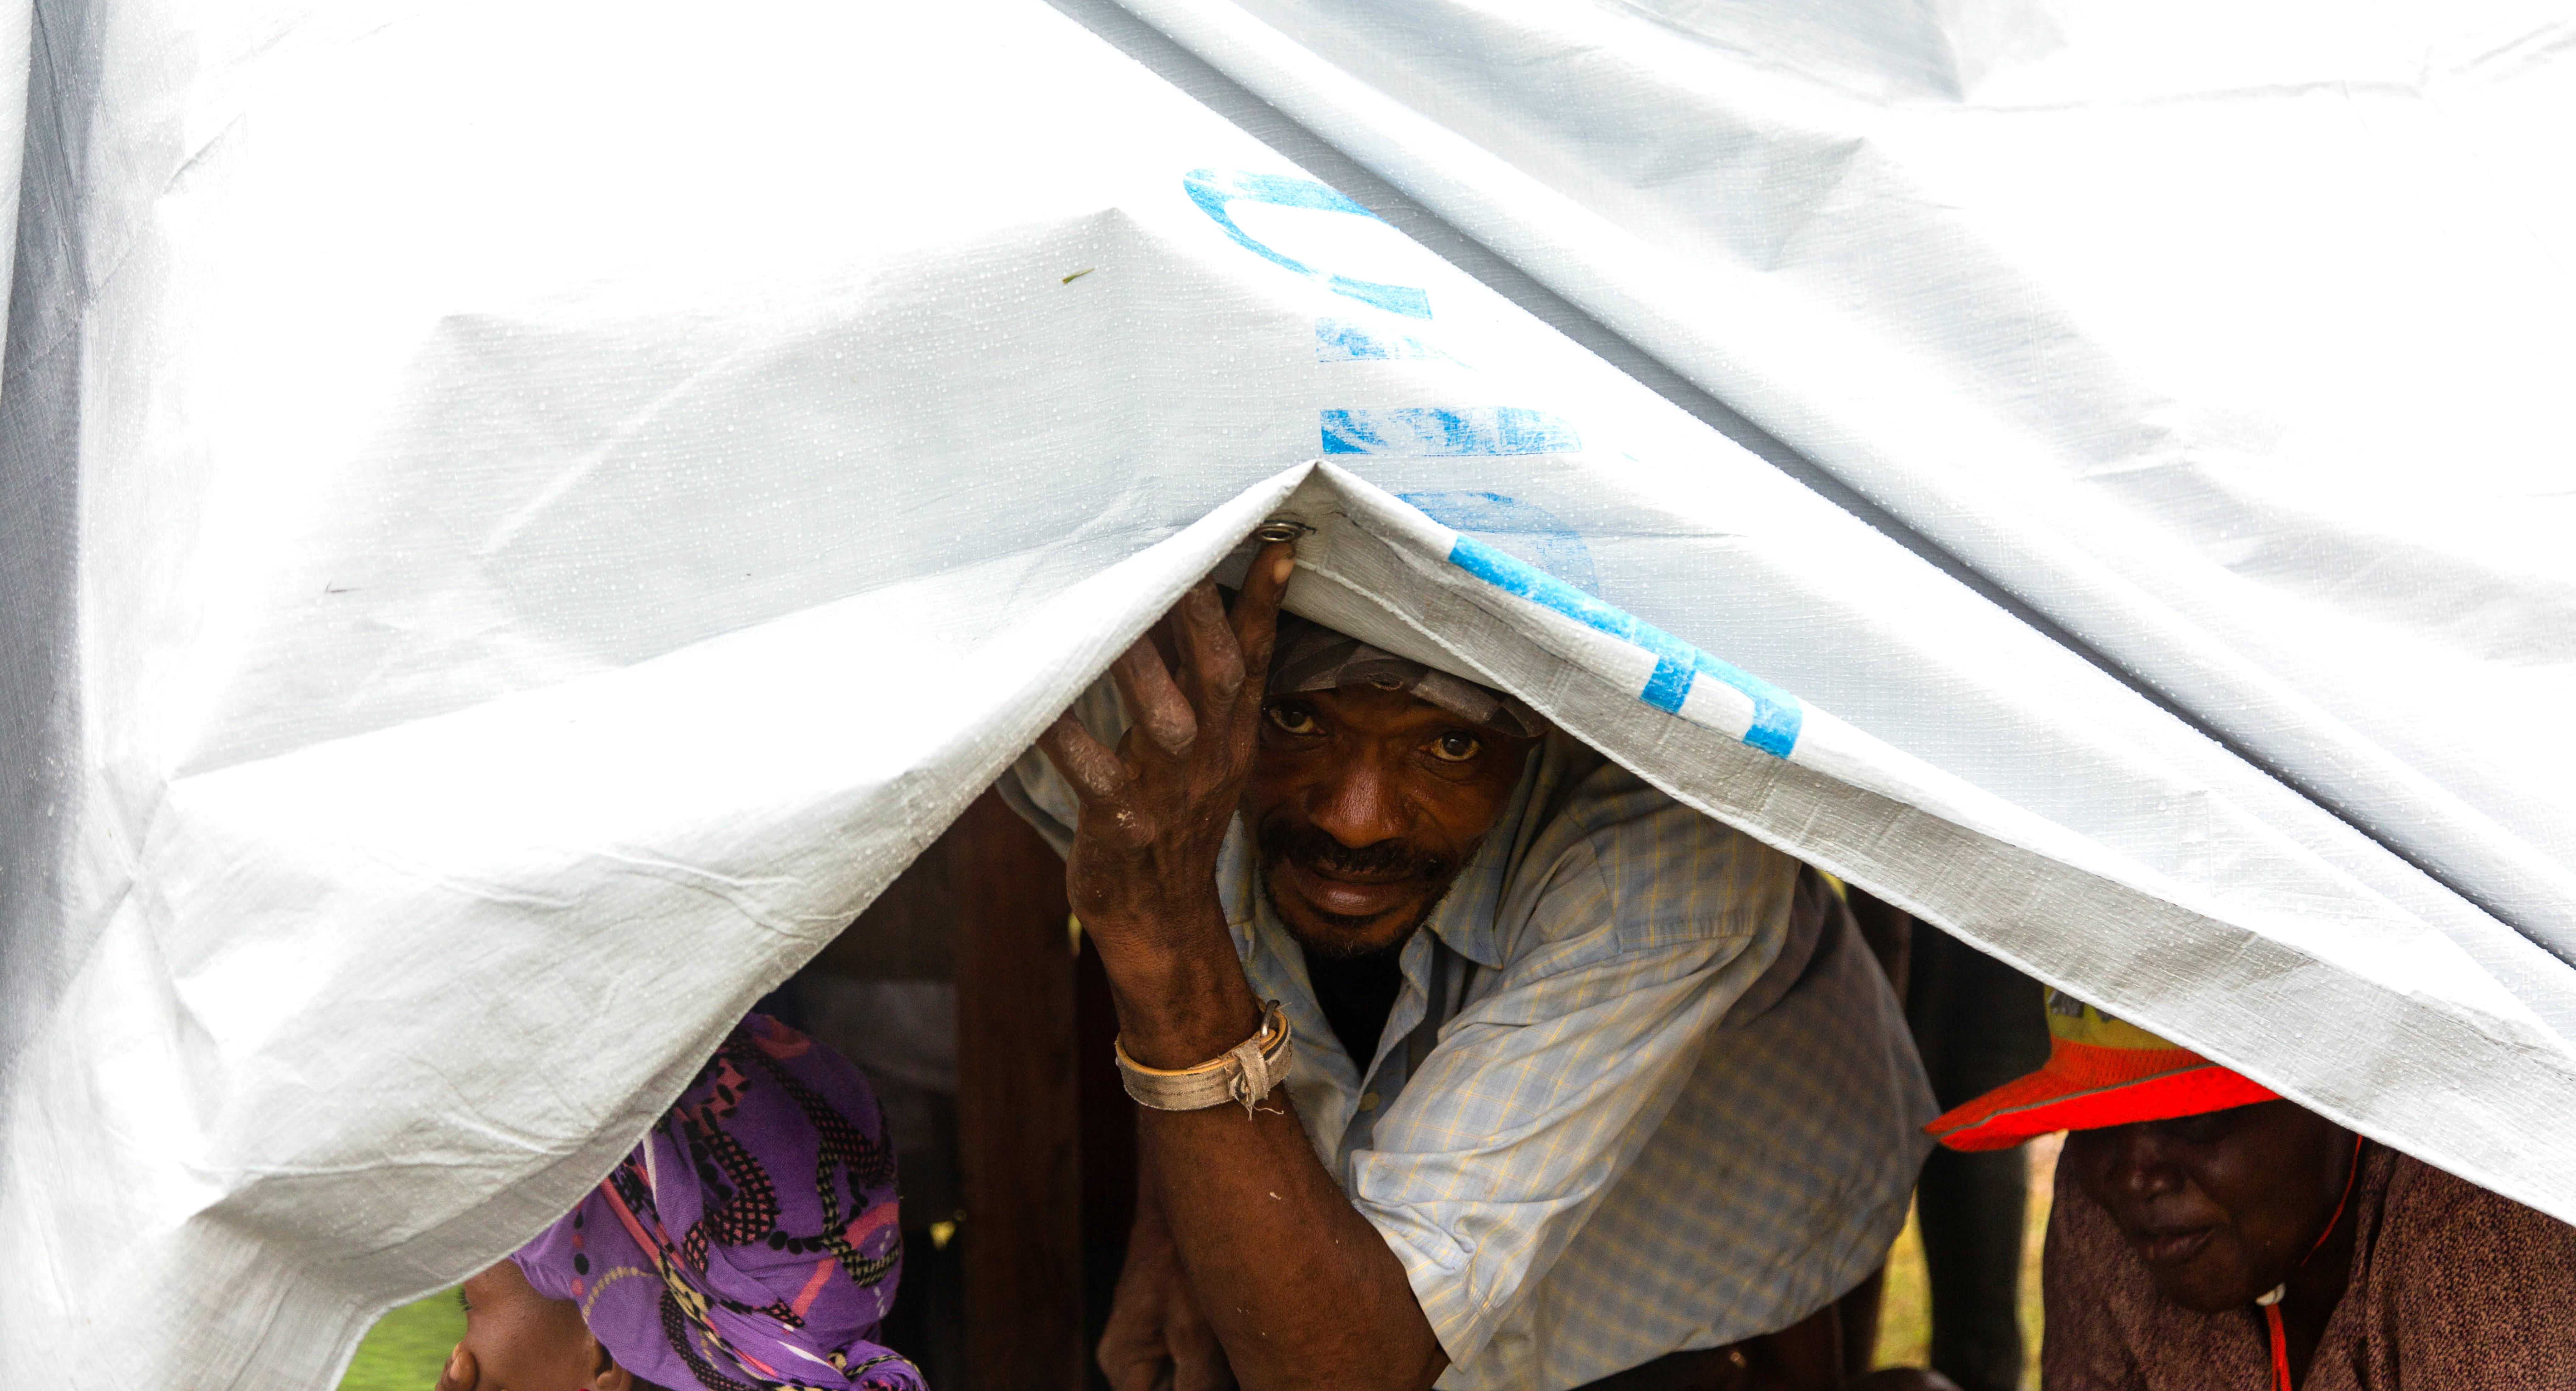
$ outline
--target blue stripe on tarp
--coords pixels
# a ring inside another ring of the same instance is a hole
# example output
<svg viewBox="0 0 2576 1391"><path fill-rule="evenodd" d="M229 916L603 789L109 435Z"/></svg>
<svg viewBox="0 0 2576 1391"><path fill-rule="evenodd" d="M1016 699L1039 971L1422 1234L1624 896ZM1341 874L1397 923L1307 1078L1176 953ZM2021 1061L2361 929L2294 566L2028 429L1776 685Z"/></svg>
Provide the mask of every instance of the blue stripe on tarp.
<svg viewBox="0 0 2576 1391"><path fill-rule="evenodd" d="M1383 335L1361 324L1330 317L1320 317L1315 322L1317 361L1382 360L1456 360L1452 355L1409 335Z"/></svg>
<svg viewBox="0 0 2576 1391"><path fill-rule="evenodd" d="M1581 535L1543 506L1490 491L1442 491L1401 492L1398 497L1455 533L1474 535L1585 593L1598 595L1597 573L1589 548Z"/></svg>
<svg viewBox="0 0 2576 1391"><path fill-rule="evenodd" d="M1704 675L1718 680L1748 697L1754 706L1751 725L1743 737L1744 743L1786 759L1794 748L1804 721L1799 699L1490 546L1460 534L1448 558L1451 563L1497 587L1649 651L1658 661L1639 698L1658 708L1678 715L1696 677Z"/></svg>
<svg viewBox="0 0 2576 1391"><path fill-rule="evenodd" d="M1203 168L1184 175L1184 191L1236 244L1298 275L1321 280L1332 291L1407 317L1426 319L1433 317L1427 293L1420 288L1365 281L1319 270L1287 256L1251 237L1231 217L1227 205L1239 199L1279 206L1342 213L1380 221L1371 211L1329 186L1313 180L1243 171L1226 172Z"/></svg>
<svg viewBox="0 0 2576 1391"><path fill-rule="evenodd" d="M1570 423L1552 414L1521 407L1409 407L1374 409L1327 409L1320 412L1321 445L1325 454L1368 454L1421 457L1581 452L1581 436Z"/></svg>

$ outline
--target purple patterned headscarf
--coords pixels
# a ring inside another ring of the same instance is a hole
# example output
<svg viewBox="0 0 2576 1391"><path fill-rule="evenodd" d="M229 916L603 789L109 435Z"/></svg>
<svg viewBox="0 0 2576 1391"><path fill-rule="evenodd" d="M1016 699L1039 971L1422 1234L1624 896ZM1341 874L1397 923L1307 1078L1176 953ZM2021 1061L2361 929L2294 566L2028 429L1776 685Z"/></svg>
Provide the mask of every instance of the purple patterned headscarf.
<svg viewBox="0 0 2576 1391"><path fill-rule="evenodd" d="M901 1256L893 1155L874 1096L854 1065L763 1014L751 1014L728 1036L678 1101L616 1170L566 1215L512 1256L538 1294L578 1302L588 1327L612 1358L640 1378L682 1391L922 1391L916 1367L872 1340L897 1288Z"/></svg>

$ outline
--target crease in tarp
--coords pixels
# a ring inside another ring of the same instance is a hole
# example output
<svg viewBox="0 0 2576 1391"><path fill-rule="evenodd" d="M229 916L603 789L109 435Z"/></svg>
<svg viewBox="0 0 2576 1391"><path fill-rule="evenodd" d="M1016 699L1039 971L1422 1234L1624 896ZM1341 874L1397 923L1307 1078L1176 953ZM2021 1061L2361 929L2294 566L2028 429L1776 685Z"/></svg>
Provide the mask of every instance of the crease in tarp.
<svg viewBox="0 0 2576 1391"><path fill-rule="evenodd" d="M2487 816L2236 651L2206 640L2159 599L2039 525L2015 530L2008 549L1981 540L1977 525L1922 525L1924 519L1979 519L1996 498L1944 492L1932 470L1877 461L1854 473L1854 417L1728 347L1715 335L1747 315L1781 321L1824 313L1712 260L1685 265L1570 201L1565 195L1418 109L1369 87L1228 0L1118 0L1131 12L1432 212L1591 314L1612 331L1746 415L2053 619L2054 632L2078 635L2078 651L2152 690L2190 723L2564 960L2576 957L2576 875L2541 856ZM1973 452L1993 456L1996 442L1942 393L1914 392L1901 410L1916 436L1976 438ZM2321 768L2295 756L2330 729L2338 757ZM2029 453L2030 442L2005 439L2002 454ZM1846 333L1838 350L1848 354L1867 339ZM1871 380L1902 382L1904 371L1877 371ZM1775 352L1794 341L1775 332L1766 341ZM1909 494L1886 491L1900 476Z"/></svg>
<svg viewBox="0 0 2576 1391"><path fill-rule="evenodd" d="M1247 249L1190 196L1194 173L1348 217L1315 179L1042 5L997 0L879 14L788 4L711 29L682 12L513 11L469 0L335 53L329 83L239 80L262 136L157 184L159 124L206 73L133 60L223 47L233 11L129 6L84 61L133 85L67 89L96 128L21 204L32 239L95 206L142 208L122 271L94 289L40 276L13 324L74 323L77 361L12 383L13 432L45 421L84 509L74 537L38 536L47 570L106 587L76 632L93 727L45 751L87 780L66 915L106 916L96 948L67 980L13 970L7 1011L46 1021L6 1078L0 1339L79 1371L95 1307L155 1307L123 1372L246 1386L325 1383L369 1312L498 1256L608 1168L733 1018L869 899L1169 602L1275 509L1311 508L1323 526L1295 602L1490 675L1663 788L2076 992L2107 1001L2373 1134L2554 1211L2576 1211L2576 1185L2547 1157L2574 1144L2564 966L2155 704L2036 609L1955 562L1847 487L1745 425L1642 348L1583 329L1584 282L1514 294L1593 336L1591 357L1476 279L1405 244L1341 265L1328 227L1278 248L1310 277ZM524 478L610 433L632 442L617 485L524 520L524 544L459 559L493 522L481 469ZM778 344L641 430L609 389L707 344ZM312 485L309 532L198 501L276 477ZM445 696L323 679L430 634L451 645L415 674ZM517 356L438 357L439 324L525 322ZM463 636L422 625L470 587L504 622ZM729 581L772 558L838 579L774 592ZM1422 320L1342 292L1333 278L1419 291ZM219 579L152 567L216 529ZM854 89L838 56L863 43L907 58ZM453 577L390 590L359 570L396 538L401 572ZM1762 710L1717 665L1801 712L1752 746ZM268 722L260 758L212 759L236 722ZM1424 350L1318 353L1354 335ZM1010 113L1047 109L1046 141Z"/></svg>
<svg viewBox="0 0 2576 1391"><path fill-rule="evenodd" d="M2060 866L2102 878L2111 903L2125 899L2146 908L2136 882L2173 905L2199 897L2140 869L2071 842L2054 828L2038 825L1962 785L1940 789L1894 785L1863 796L1895 799L1912 827L1899 848L1912 853L1938 830L1957 847L1961 832L1992 850L1955 849L1938 880L1925 881L1892 874L1888 865L1863 858L1868 847L1888 845L1888 836L1872 835L1856 846L1806 834L1827 821L1826 802L1793 814L1799 818L1788 827L1769 816L1779 804L1742 801L1746 785L1777 784L1782 774L1768 765L1737 763L1722 774L1677 781L1675 768L1702 768L1701 751L1678 748L1691 737L1667 724L1656 727L1642 744L1603 735L1604 712L1595 707L1587 717L1582 698L1532 682L1508 663L1497 665L1493 652L1459 636L1469 632L1499 642L1500 629L1461 620L1455 609L1423 611L1422 603L1389 598L1392 571L1374 566L1358 584L1335 569L1345 554L1341 546L1330 546L1327 559L1301 568L1289 604L1320 619L1328 616L1350 626L1354 611L1344 603L1319 602L1298 589L1321 578L1376 600L1389 618L1409 627L1414 641L1437 644L1451 658L1526 700L1560 726L1592 743L1655 785L1697 809L1732 823L1937 925L1961 932L2050 984L2073 985L2063 953L2053 962L2017 946L1975 907L1975 901L2019 879L2028 893L2060 899L2051 916L2060 921L2099 920L2100 910L2084 911L2084 894L2065 902L2061 885L2052 894L2048 876L2014 865L2026 846ZM2305 1101L2338 1120L2376 1133L2386 1129L2353 1105L2354 1097L2323 1094L2204 1023L2177 1028L2175 1038ZM2281 956L2279 946L2256 932L2234 929L2216 937L2220 956L2203 959L2209 977L2236 976L2258 995L2263 981L2305 974L2314 968L2306 958ZM1336 484L1343 517L1365 530L1390 525L1403 542L1388 542L1401 567L1421 574L1429 556L1445 552L1433 526L1425 548L1422 522L1407 522L1400 510L1359 506L1371 493L1366 484L1334 474L1326 464L1326 478ZM2509 1014L2477 1017L2472 1027L2485 1039L2513 1038L2526 1057L2550 1059L2545 1066L2561 1086L2576 1081L2576 1065L2531 1016L2504 997L2497 1000ZM1847 775L1909 765L1900 755L1866 748L1871 741L1819 712L1816 728L1860 746L1851 752L1797 750L1785 763L1815 761ZM2539 1197L2529 1182L2501 1171L2494 1160L2515 1142L2508 1135L2496 1134L2445 1153L2441 1162L2531 1200ZM1589 669L1580 653L1548 648L1544 610L1513 625L1527 641L1537 641L1556 671ZM1926 803L1979 809L2000 825L1976 829L1922 810ZM1392 650L1403 650L1404 640L1364 629L1358 635ZM1311 509L1295 510L1301 493L1288 514L1312 524L1331 522ZM1913 765L1914 776L1938 784L1947 781L1929 769ZM2405 1142L2418 1151L2426 1147L2427 1134L2418 1131ZM2214 907L2181 910L2187 917L2226 910ZM1470 585L1468 602L1490 613L1492 601L1478 602ZM1924 885L1946 883L1948 893L1927 892ZM2225 997L2227 990L2211 984L2211 994ZM1437 570L1422 577L1439 585ZM1628 699L1644 700L1638 692L1627 691Z"/></svg>
<svg viewBox="0 0 2576 1391"><path fill-rule="evenodd" d="M1049 0L1055 7L1204 104L1356 195L1371 211L1638 382L2072 653L2151 703L2252 762L2260 759L2199 720L2192 712L2029 602L1980 573L1951 549L1813 461L1578 303L1473 236L1298 121L1274 103L1153 26L1144 12L1122 8L1125 0Z"/></svg>

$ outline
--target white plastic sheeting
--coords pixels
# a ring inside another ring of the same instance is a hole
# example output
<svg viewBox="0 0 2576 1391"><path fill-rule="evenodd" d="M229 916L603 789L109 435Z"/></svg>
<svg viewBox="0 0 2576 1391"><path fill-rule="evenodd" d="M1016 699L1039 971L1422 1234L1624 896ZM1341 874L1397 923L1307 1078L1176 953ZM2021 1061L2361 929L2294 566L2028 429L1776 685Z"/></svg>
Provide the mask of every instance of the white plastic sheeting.
<svg viewBox="0 0 2576 1391"><path fill-rule="evenodd" d="M735 1016L849 920L1143 626L1266 515L1314 522L1295 607L1510 687L1677 795L2420 1156L2576 1217L2576 973L2541 949L2567 914L2564 747L2520 702L2556 679L2558 554L2531 540L2566 433L2489 372L2406 376L2283 296L2155 291L2199 272L2016 223L2067 170L1939 132L1997 74L2068 63L2067 96L2015 108L2063 153L2154 101L2147 53L2056 13L1938 22L1846 9L1729 40L1753 10L1495 9L1136 7L1167 35L1835 474L2093 650L2074 651L1543 325L1054 9L1020 0L934 6L561 4L40 6L0 444L7 654L0 1344L69 1385L322 1386L374 1311L497 1257L607 1169ZM2220 155L2314 125L2317 87L2238 54ZM2170 176L2262 238L2324 197L2245 183L2249 157ZM2380 297L2434 315L2462 267L2439 244L2373 244ZM2564 277L2522 249L2520 299L2481 305L2545 351ZM2546 182L2517 204L2455 205L2454 224L2550 249ZM1874 111L2010 208L1904 174ZM2454 545L2457 493L2517 469L2527 496ZM2255 333L2328 347L2381 378L2275 362ZM2103 671L2100 654L2282 775L2248 762ZM1953 61L1970 30L2053 42ZM2451 364L2392 313L2381 349ZM2497 116L2488 153L2543 139ZM2354 158L2403 141L2361 117ZM2267 51L2323 62L2297 28ZM2400 637L2413 686L2378 677ZM1709 155L1721 107L1747 134Z"/></svg>
<svg viewBox="0 0 2576 1391"><path fill-rule="evenodd" d="M2576 15L2564 3L2187 5L1650 0L1525 4L1448 0L1121 0L1128 8L2123 667L2230 742L2570 960L2576 958L2576 739L2552 733L2576 698L2576 461L2562 406L2576 367Z"/></svg>

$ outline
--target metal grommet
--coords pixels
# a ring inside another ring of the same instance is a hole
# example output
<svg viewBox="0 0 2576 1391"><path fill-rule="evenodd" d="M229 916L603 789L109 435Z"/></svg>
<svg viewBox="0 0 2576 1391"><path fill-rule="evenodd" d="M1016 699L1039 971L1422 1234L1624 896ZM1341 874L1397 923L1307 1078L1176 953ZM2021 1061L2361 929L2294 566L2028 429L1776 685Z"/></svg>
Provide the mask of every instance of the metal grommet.
<svg viewBox="0 0 2576 1391"><path fill-rule="evenodd" d="M1275 518L1266 521L1254 529L1252 534L1255 539L1264 543L1293 542L1314 531L1313 527L1291 519Z"/></svg>

